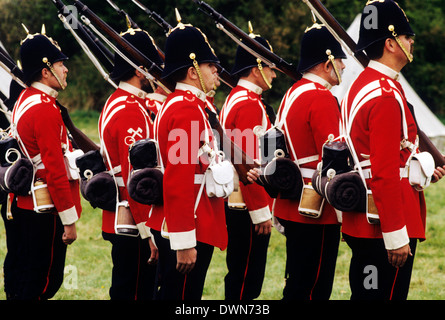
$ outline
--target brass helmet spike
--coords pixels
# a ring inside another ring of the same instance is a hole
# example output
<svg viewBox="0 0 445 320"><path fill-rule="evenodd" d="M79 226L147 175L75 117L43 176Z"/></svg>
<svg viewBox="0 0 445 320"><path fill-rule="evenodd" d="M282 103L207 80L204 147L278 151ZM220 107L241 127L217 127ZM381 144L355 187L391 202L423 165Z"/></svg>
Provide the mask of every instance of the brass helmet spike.
<svg viewBox="0 0 445 320"><path fill-rule="evenodd" d="M182 19L178 9L176 7L175 9L175 13L176 19L178 22L178 26L180 29L184 29L185 27L183 23L182 24Z"/></svg>
<svg viewBox="0 0 445 320"><path fill-rule="evenodd" d="M46 29L45 24L42 24L41 33L42 35L46 35Z"/></svg>
<svg viewBox="0 0 445 320"><path fill-rule="evenodd" d="M125 17L128 30L129 29L132 27L131 24L130 20L128 15L125 15Z"/></svg>
<svg viewBox="0 0 445 320"><path fill-rule="evenodd" d="M176 19L178 23L181 23L182 18L181 17L178 9L176 7L175 9L175 13Z"/></svg>
<svg viewBox="0 0 445 320"><path fill-rule="evenodd" d="M253 27L251 21L248 21L249 37L254 38L258 36L260 35L258 35L253 33Z"/></svg>
<svg viewBox="0 0 445 320"><path fill-rule="evenodd" d="M21 22L22 27L23 27L27 34L28 35L29 35L29 31L27 27L22 23Z"/></svg>
<svg viewBox="0 0 445 320"><path fill-rule="evenodd" d="M313 25L314 24L318 23L317 22L316 16L314 12L311 10L312 18Z"/></svg>

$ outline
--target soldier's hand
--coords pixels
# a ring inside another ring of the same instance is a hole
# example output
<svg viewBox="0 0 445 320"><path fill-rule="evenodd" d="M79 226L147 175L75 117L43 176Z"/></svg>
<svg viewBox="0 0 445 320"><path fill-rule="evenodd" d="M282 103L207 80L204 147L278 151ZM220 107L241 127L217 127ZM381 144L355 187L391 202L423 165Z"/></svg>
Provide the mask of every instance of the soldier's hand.
<svg viewBox="0 0 445 320"><path fill-rule="evenodd" d="M433 183L438 182L441 178L445 176L445 166L441 167L437 167L434 171L433 175L432 180Z"/></svg>
<svg viewBox="0 0 445 320"><path fill-rule="evenodd" d="M64 225L64 232L62 236L62 240L64 244L69 245L73 243L77 238L77 233L75 223L74 223L70 225Z"/></svg>
<svg viewBox="0 0 445 320"><path fill-rule="evenodd" d="M269 220L263 222L255 225L255 231L260 235L266 235L270 234L272 227L272 222L269 218Z"/></svg>
<svg viewBox="0 0 445 320"><path fill-rule="evenodd" d="M147 263L151 265L153 265L157 264L158 258L159 258L159 254L158 249L154 243L151 238L148 239L151 252L150 258L148 259Z"/></svg>
<svg viewBox="0 0 445 320"><path fill-rule="evenodd" d="M388 260L391 265L397 268L399 267L403 267L408 257L408 255L412 256L412 255L409 244L406 244L406 245L398 249L392 250L387 250L388 254Z"/></svg>
<svg viewBox="0 0 445 320"><path fill-rule="evenodd" d="M188 248L190 249L177 250L177 264L176 269L183 274L187 274L188 273L193 269L196 262L197 256L197 250L194 248Z"/></svg>
<svg viewBox="0 0 445 320"><path fill-rule="evenodd" d="M259 179L260 173L260 169L256 168L252 169L250 169L247 173L247 178L249 182L253 183L257 180Z"/></svg>

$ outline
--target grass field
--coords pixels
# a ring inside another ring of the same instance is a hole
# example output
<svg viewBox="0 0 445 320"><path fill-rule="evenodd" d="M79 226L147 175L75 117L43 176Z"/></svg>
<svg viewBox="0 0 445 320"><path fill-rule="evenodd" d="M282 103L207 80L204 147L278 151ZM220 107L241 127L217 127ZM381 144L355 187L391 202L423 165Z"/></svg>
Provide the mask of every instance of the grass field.
<svg viewBox="0 0 445 320"><path fill-rule="evenodd" d="M83 210L82 217L77 224L78 238L74 244L68 247L64 284L54 298L56 300L109 300L108 290L110 285L111 271L110 244L102 239L101 232L101 211L93 208L83 199ZM416 254L410 292L407 299L414 300L445 300L445 178L425 190L428 211L427 222L427 240L418 246ZM278 300L282 298L282 291L284 284L285 246L285 238L274 229L269 247L265 278L262 292L258 300ZM213 259L208 272L203 296L204 300L219 300L224 298L224 277L226 273L225 258L225 252L215 249ZM338 258L334 286L331 299L336 300L348 300L350 295L348 280L348 274L350 251L345 243L341 241ZM97 142L97 115L84 112L75 112L73 116L73 121ZM6 252L4 226L0 222L0 264L3 265L3 260ZM3 269L0 269L0 300L5 300L3 289Z"/></svg>

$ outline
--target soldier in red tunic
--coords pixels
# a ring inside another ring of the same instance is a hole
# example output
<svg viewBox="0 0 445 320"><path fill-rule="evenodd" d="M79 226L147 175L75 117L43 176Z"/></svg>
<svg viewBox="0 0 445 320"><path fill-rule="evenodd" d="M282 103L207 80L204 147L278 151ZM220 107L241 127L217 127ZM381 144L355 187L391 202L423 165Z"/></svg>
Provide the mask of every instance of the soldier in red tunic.
<svg viewBox="0 0 445 320"><path fill-rule="evenodd" d="M61 116L61 112L55 101L59 91L65 89L68 69L63 65L67 58L61 51L57 43L42 32L42 34L29 34L21 43L20 56L26 83L29 87L22 92L14 107L12 121L12 135L18 140L22 153L32 161L35 169L34 182L46 185L51 201L45 201L45 206L40 202L38 190L31 186L31 195L14 197L11 210L18 234L17 259L14 274L16 275L11 291L7 293L9 299L48 299L54 296L62 284L67 246L75 241L77 237L75 222L79 219L81 212L79 180L69 176L64 159L73 149Z"/></svg>
<svg viewBox="0 0 445 320"><path fill-rule="evenodd" d="M272 224L270 207L272 200L263 188L257 184L244 185L240 183L240 190L231 196L226 204L226 216L229 239L226 262L228 269L228 273L225 278L225 298L232 300L249 300L257 298L260 294L264 278L267 256L267 252ZM265 130L270 128L271 124L261 97L262 92L270 89L272 81L276 76L273 69L257 59L243 48L239 46L237 50L234 67L232 71L239 79L236 87L232 89L221 110L220 121L227 135L237 144L253 159L260 159L258 141L254 129L258 126ZM272 52L271 47L267 40L259 36L255 36L255 40ZM236 202L237 209L232 206L232 198L236 193L244 199Z"/></svg>
<svg viewBox="0 0 445 320"><path fill-rule="evenodd" d="M209 154L217 150L217 142L214 137L206 113L206 93L213 88L216 80L218 60L204 34L192 25L180 23L172 30L167 39L165 49L165 67L163 71L163 78L176 85L174 92L170 94L157 115L155 123L155 138L158 142L160 156L158 160L164 172L163 183L163 205L153 205L153 211L148 222L159 250L159 270L160 274L158 298L164 300L201 300L206 275L215 246L223 250L227 247L227 234L223 198L208 197L203 181L204 175L209 165Z"/></svg>
<svg viewBox="0 0 445 320"><path fill-rule="evenodd" d="M340 83L344 65L342 61L346 56L337 42L324 25L315 24L311 27L307 28L301 42L301 52L298 71L302 73L302 79L298 81L286 92L277 114L276 126L284 132L291 159L298 164L305 184L310 184L312 176L318 163L321 159L323 145L327 140L329 135L338 136L339 132L340 110L337 100L329 91L331 87ZM283 199L280 194L274 203L274 216L284 228L284 234L286 238L286 283L283 292L283 299L314 300L329 299L332 289L340 235L340 225L334 208L327 203L323 204L321 215L311 216L299 212L300 199ZM308 195L303 192L304 197Z"/></svg>
<svg viewBox="0 0 445 320"><path fill-rule="evenodd" d="M156 268L155 264L148 264L147 260L156 261L157 250L151 239L149 231L145 224L151 207L137 202L128 195L127 186L128 178L132 168L129 162L129 148L136 140L152 138L152 131L153 123L146 108L146 98L150 85L149 81L143 73L133 67L116 53L114 69L110 77L119 84L117 89L108 99L99 118L99 136L101 140L101 152L109 170L113 169L115 181L118 187L118 206L115 211L103 210L102 228L103 238L112 244L112 256L113 266L110 296L112 300L149 300L153 297ZM143 30L130 28L122 36L155 63L159 64L163 63L150 36ZM128 208L134 221L131 234L119 232L116 211Z"/></svg>
<svg viewBox="0 0 445 320"><path fill-rule="evenodd" d="M379 219L378 223L372 223L365 213L351 212L344 212L342 230L345 240L352 250L350 273L351 299L364 299L403 300L407 298L417 241L425 240L425 229L426 211L424 195L416 186L410 184L408 174L409 158L418 152L416 140L417 128L413 115L408 106L402 87L398 81L399 73L413 58L413 39L414 33L404 12L395 1L372 1L364 8L360 27L360 34L357 50L365 50L371 60L368 66L357 78L342 101L342 122L345 136L350 138L348 146L356 157L355 165L360 164L367 187L372 192ZM438 167L434 172L435 181L443 176L444 170Z"/></svg>

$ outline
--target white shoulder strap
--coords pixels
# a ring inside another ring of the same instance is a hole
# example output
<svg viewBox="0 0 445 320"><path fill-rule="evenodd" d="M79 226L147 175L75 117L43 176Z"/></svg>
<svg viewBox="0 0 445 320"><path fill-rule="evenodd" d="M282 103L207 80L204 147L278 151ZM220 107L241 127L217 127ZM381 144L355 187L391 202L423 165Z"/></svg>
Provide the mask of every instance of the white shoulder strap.
<svg viewBox="0 0 445 320"><path fill-rule="evenodd" d="M283 108L276 120L276 127L280 129L284 130L287 141L292 153L295 162L300 169L299 165L307 162L314 161L311 159L315 159L316 156L318 160L318 155L310 156L310 157L302 159L306 162L299 161L290 136L289 130L286 119L287 119L287 115L292 106L297 99L304 93L313 90L317 89L314 83L307 83L297 88L290 93L290 89L283 100L284 103Z"/></svg>
<svg viewBox="0 0 445 320"><path fill-rule="evenodd" d="M380 80L375 80L361 89L355 97L351 105L349 112L347 111L347 107L349 95L349 90L348 92L343 100L341 105L342 115L342 120L341 133L344 137L350 150L356 166L366 188L365 177L363 173L362 164L359 160L352 141L350 134L353 122L358 112L362 106L371 100L382 95L384 89L381 87ZM396 99L401 109L402 117L402 128L405 139L407 139L408 135L407 124L403 100L401 93L392 81L388 79L388 82L392 88Z"/></svg>

